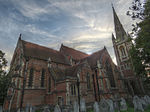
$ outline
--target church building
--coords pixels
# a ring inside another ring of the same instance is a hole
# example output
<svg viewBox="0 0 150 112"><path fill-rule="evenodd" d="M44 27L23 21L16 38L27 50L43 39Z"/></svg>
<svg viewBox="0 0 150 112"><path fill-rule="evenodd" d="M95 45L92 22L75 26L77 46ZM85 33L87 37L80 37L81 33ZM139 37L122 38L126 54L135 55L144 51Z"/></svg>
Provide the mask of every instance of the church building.
<svg viewBox="0 0 150 112"><path fill-rule="evenodd" d="M116 36L116 39L112 33L112 40L115 53L117 61L118 67L118 68L121 74L121 76L119 80L123 80L120 82L123 82L122 86L124 86L123 88L127 89L127 91L130 95L134 96L136 93L136 95L139 94L145 94L145 93L142 82L140 77L135 76L134 71L134 69L132 65L132 60L130 58L129 50L130 50L133 44L131 40L132 40L129 34L126 33L116 13L114 9L114 7L111 8L113 8L114 24Z"/></svg>
<svg viewBox="0 0 150 112"><path fill-rule="evenodd" d="M112 40L117 61L118 66L114 64L108 52L106 47L90 55L74 49L69 47L62 44L59 51L46 47L22 40L20 34L17 44L11 63L9 72L12 76L11 85L8 90L7 97L4 104L4 110L16 110L20 108L24 108L28 104L35 106L39 106L48 105L52 106L57 104L65 106L70 106L76 101L84 99L87 105L93 104L93 102L102 100L100 98L114 98L115 96L119 97L123 96L124 98L128 94L132 95L139 91L135 86L138 79L134 75L132 68L132 64L128 53L132 43L128 41L129 37L126 33L113 7L114 22L115 26L116 38L112 34ZM138 83L140 88L142 88L142 84Z"/></svg>

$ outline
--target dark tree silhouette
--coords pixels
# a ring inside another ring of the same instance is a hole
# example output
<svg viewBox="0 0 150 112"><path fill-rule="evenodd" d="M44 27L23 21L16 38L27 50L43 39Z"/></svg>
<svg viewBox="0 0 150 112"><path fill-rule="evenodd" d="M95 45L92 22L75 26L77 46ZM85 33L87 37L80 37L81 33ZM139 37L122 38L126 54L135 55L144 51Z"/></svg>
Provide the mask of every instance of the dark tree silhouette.
<svg viewBox="0 0 150 112"><path fill-rule="evenodd" d="M5 68L6 70L7 65L7 61L4 56L5 56L5 52L4 54L0 49L0 105L3 105L4 99L5 98L7 94L7 90L9 85L9 81L10 79L8 73L7 75Z"/></svg>

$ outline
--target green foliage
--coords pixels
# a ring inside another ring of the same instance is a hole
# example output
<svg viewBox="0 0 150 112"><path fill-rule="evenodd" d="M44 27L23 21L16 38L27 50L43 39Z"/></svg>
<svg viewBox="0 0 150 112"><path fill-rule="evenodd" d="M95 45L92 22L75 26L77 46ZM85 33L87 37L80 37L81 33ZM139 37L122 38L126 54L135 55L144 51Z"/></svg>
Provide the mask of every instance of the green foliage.
<svg viewBox="0 0 150 112"><path fill-rule="evenodd" d="M136 47L139 51L141 58L144 63L145 64L150 63L150 0L147 0L147 2L145 6L145 19L141 22L139 24L140 29L138 33L136 40L135 38Z"/></svg>
<svg viewBox="0 0 150 112"><path fill-rule="evenodd" d="M126 111L119 111L121 112L134 112L134 107L132 107L127 104L128 106L128 110ZM150 112L150 104L147 108L147 110L146 108L144 112ZM93 109L88 109L87 112L94 112ZM42 112L42 110L36 110L36 112ZM114 111L117 112L118 112L118 111ZM52 110L51 112L53 112Z"/></svg>
<svg viewBox="0 0 150 112"><path fill-rule="evenodd" d="M138 25L138 29L139 29L137 33L137 37L135 39L135 44L130 51L130 53L134 69L134 70L136 73L136 75L143 77L147 79L149 78L147 76L145 70L148 67L150 67L150 39L150 0L147 0L145 5L144 8L145 8L144 13L144 17L143 21L141 21Z"/></svg>
<svg viewBox="0 0 150 112"><path fill-rule="evenodd" d="M145 111L146 112L150 112L150 104Z"/></svg>
<svg viewBox="0 0 150 112"><path fill-rule="evenodd" d="M127 15L131 17L133 20L138 19L143 20L144 18L144 9L143 5L145 4L145 1L140 2L142 1L140 0L133 0L132 3L131 8L130 6L128 12L127 10Z"/></svg>
<svg viewBox="0 0 150 112"><path fill-rule="evenodd" d="M130 107L128 107L127 111L119 111L122 112L134 112L134 108Z"/></svg>
<svg viewBox="0 0 150 112"><path fill-rule="evenodd" d="M9 82L8 84L10 77L9 79L9 74L8 76L5 70L5 69L7 65L7 60L4 58L5 54L6 53L3 53L0 49L0 105L3 105L4 99L5 98L7 94L7 90L9 85Z"/></svg>
<svg viewBox="0 0 150 112"><path fill-rule="evenodd" d="M40 110L36 110L36 112L43 112Z"/></svg>
<svg viewBox="0 0 150 112"><path fill-rule="evenodd" d="M142 60L140 55L139 57L139 50L138 50L133 46L130 51L130 55L132 60L133 68L136 74L137 75L142 77L146 75L145 68L144 64L143 66L141 59Z"/></svg>
<svg viewBox="0 0 150 112"><path fill-rule="evenodd" d="M94 112L93 109L88 109L87 112Z"/></svg>
<svg viewBox="0 0 150 112"><path fill-rule="evenodd" d="M5 75L6 73L4 69L5 69L7 65L7 61L4 57L5 53L3 53L0 49L0 75Z"/></svg>
<svg viewBox="0 0 150 112"><path fill-rule="evenodd" d="M132 107L128 106L128 110L126 111L119 111L122 112L134 112L134 107ZM150 112L150 105L143 111L146 112Z"/></svg>
<svg viewBox="0 0 150 112"><path fill-rule="evenodd" d="M145 9L144 14L145 12L145 17L148 18L150 17L150 0L147 0L145 5Z"/></svg>

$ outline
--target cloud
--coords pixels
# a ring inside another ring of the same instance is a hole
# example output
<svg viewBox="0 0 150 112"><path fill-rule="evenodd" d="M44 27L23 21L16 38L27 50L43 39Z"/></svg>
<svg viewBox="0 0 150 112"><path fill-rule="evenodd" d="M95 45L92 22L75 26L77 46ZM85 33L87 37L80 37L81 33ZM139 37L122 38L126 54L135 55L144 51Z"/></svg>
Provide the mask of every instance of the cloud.
<svg viewBox="0 0 150 112"><path fill-rule="evenodd" d="M10 61L18 39L19 33L22 33L22 39L29 41L52 48L58 50L62 42L63 43L69 46L87 53L92 53L103 48L105 44L111 56L115 61L115 57L112 45L111 39L111 35L114 31L113 18L110 0L51 0L2 0L0 4L0 48L6 52L8 60ZM130 25L131 19L125 15L132 0L112 0L117 13L126 31L130 31L131 29Z"/></svg>
<svg viewBox="0 0 150 112"><path fill-rule="evenodd" d="M12 2L16 9L17 9L26 17L28 17L35 20L40 19L40 17L44 16L46 14L53 14L57 12L57 9L52 7L51 8L51 4L46 4L49 2L44 1L38 2L40 1L32 0L20 0L22 1L18 0L12 0Z"/></svg>

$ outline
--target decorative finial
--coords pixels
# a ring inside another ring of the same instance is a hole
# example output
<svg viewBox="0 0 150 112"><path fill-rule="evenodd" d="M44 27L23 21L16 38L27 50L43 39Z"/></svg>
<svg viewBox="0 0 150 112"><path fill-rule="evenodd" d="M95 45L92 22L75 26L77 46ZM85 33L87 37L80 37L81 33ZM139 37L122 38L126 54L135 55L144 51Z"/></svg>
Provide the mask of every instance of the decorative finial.
<svg viewBox="0 0 150 112"><path fill-rule="evenodd" d="M114 13L114 11L115 11L113 3L111 3L111 5Z"/></svg>
<svg viewBox="0 0 150 112"><path fill-rule="evenodd" d="M104 48L105 49L106 49L105 45Z"/></svg>
<svg viewBox="0 0 150 112"><path fill-rule="evenodd" d="M111 1L111 6L114 7L112 2Z"/></svg>
<svg viewBox="0 0 150 112"><path fill-rule="evenodd" d="M19 35L19 40L21 40L21 38L22 34Z"/></svg>
<svg viewBox="0 0 150 112"><path fill-rule="evenodd" d="M52 66L52 62L50 56L48 59L48 68L51 68Z"/></svg>

